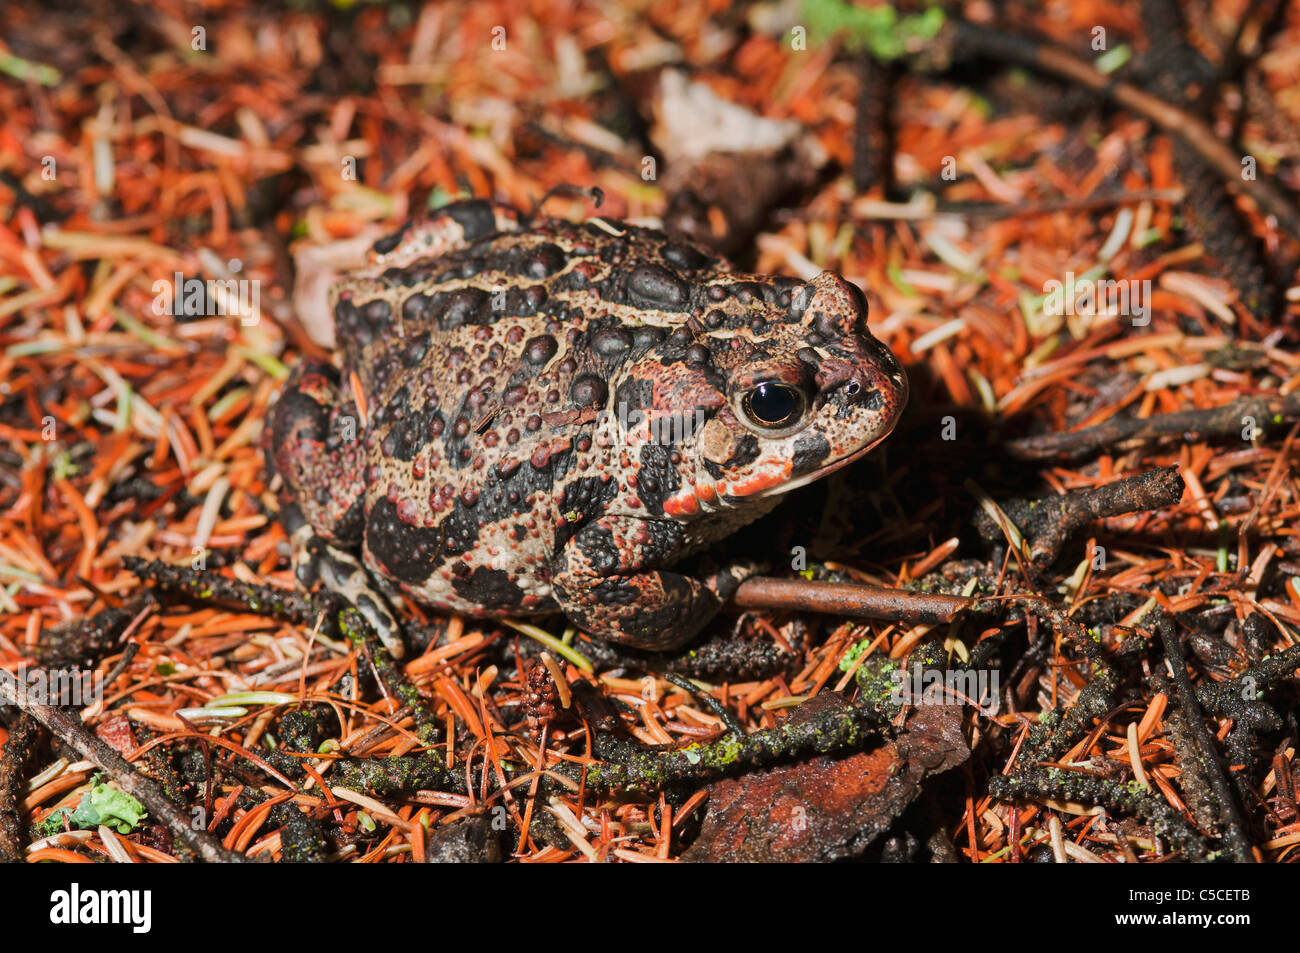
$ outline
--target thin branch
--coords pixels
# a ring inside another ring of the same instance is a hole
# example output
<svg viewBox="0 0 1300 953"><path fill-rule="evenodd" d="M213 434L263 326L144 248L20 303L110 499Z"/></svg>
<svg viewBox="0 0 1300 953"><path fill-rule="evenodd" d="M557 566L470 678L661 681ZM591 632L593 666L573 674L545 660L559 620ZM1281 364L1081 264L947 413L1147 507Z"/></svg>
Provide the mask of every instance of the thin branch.
<svg viewBox="0 0 1300 953"><path fill-rule="evenodd" d="M1001 503L1001 508L1030 542L1030 554L1036 566L1045 567L1055 562L1065 544L1076 530L1096 520L1134 512L1148 511L1177 504L1183 495L1184 482L1177 467L1171 466L1149 471L1098 487L1078 490L1034 500L1012 500ZM1002 540L1003 532L985 512L979 511L975 517L976 526L986 539Z"/></svg>
<svg viewBox="0 0 1300 953"><path fill-rule="evenodd" d="M1212 438L1239 437L1251 425L1261 433L1269 426L1300 417L1300 390L1285 396L1266 395L1243 398L1221 407L1175 412L1143 418L1114 418L1098 425L1073 432L1032 436L1007 442L1005 446L1012 456L1022 460L1037 460L1058 457L1076 459L1102 449L1113 451L1128 449L1130 445L1157 437L1180 437L1188 443Z"/></svg>
<svg viewBox="0 0 1300 953"><path fill-rule="evenodd" d="M1205 727L1203 713L1187 672L1187 664L1173 626L1160 626L1160 633L1166 656L1170 664L1179 702L1201 755L1200 761L1212 787L1226 827L1225 840L1235 862L1254 863L1255 859L1235 795L1227 780L1221 760Z"/></svg>
<svg viewBox="0 0 1300 953"><path fill-rule="evenodd" d="M11 729L0 760L0 863L18 863L23 861L23 843L19 796L22 790L23 768L39 737L39 730L35 720L30 714L20 714Z"/></svg>
<svg viewBox="0 0 1300 953"><path fill-rule="evenodd" d="M764 577L755 577L742 583L731 601L740 608L761 608L819 612L825 614L915 623L936 624L950 622L958 612L973 605L975 600L966 597L892 589L853 583L840 583Z"/></svg>

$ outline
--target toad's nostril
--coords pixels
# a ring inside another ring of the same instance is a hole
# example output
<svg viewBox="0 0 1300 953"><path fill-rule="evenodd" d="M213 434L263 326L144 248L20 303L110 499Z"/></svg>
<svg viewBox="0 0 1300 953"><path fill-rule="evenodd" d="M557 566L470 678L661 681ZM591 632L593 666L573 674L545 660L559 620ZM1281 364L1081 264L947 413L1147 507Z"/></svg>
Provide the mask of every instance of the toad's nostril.
<svg viewBox="0 0 1300 953"><path fill-rule="evenodd" d="M858 379L852 379L844 385L843 392L846 404L871 410L879 409L884 403L882 395L879 389L868 386Z"/></svg>

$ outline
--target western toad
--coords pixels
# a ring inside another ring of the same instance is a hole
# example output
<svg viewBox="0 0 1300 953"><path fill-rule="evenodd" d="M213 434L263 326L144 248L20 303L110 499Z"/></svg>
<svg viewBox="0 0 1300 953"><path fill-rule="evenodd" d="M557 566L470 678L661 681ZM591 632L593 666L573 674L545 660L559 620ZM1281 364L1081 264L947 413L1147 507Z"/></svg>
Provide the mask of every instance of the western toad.
<svg viewBox="0 0 1300 953"><path fill-rule="evenodd" d="M270 413L268 457L280 480L283 518L293 537L298 578L309 586L319 578L356 601L400 655L386 601L366 584L371 577L423 604L473 615L521 615L561 609L575 624L603 638L653 650L676 647L709 621L747 572L734 566L699 579L668 567L773 508L780 495L856 460L888 435L907 399L907 380L896 358L868 332L863 293L836 273L824 272L811 281L739 273L703 248L657 231L612 221L533 220L503 205L476 199L448 205L375 244L368 264L331 288L340 362L303 361Z"/></svg>

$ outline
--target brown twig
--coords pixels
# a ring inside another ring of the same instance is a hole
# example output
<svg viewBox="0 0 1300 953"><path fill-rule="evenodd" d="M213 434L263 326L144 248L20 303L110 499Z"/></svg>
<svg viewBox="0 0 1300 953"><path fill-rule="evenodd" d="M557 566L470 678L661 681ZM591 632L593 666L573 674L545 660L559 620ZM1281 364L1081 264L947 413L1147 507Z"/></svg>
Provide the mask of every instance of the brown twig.
<svg viewBox="0 0 1300 953"><path fill-rule="evenodd" d="M1244 12L1240 15L1235 32L1225 48L1223 59L1218 68L1218 86L1238 80L1249 63L1257 57L1260 51L1260 37L1266 25L1278 15L1284 5L1277 0L1250 0ZM1250 37L1250 44L1244 44L1243 39Z"/></svg>
<svg viewBox="0 0 1300 953"><path fill-rule="evenodd" d="M1284 396L1266 395L1243 398L1221 407L1168 413L1145 418L1117 418L1074 432L1033 436L1010 441L1004 444L1013 457L1023 460L1038 460L1056 457L1075 459L1100 449L1116 450L1127 449L1129 445L1153 438L1176 436L1188 441L1234 436L1241 437L1249 425L1260 431L1269 425L1300 417L1300 391Z"/></svg>
<svg viewBox="0 0 1300 953"><path fill-rule="evenodd" d="M1207 776L1214 793L1225 826L1224 839L1235 862L1253 863L1255 859L1233 789L1227 780L1221 760L1205 727L1202 710L1187 672L1186 661L1172 624L1159 627L1166 656L1171 668L1178 700L1190 730L1191 738L1199 750L1199 765Z"/></svg>
<svg viewBox="0 0 1300 953"><path fill-rule="evenodd" d="M891 589L862 584L756 577L743 582L733 597L733 602L737 607L799 610L852 617L916 623L937 624L951 621L958 612L973 605L976 600L966 597Z"/></svg>
<svg viewBox="0 0 1300 953"><path fill-rule="evenodd" d="M1008 204L997 202L960 201L942 200L936 203L936 212L970 217L1005 219L1049 215L1064 211L1095 211L1144 202L1181 203L1185 198L1185 191L1180 188L1164 189L1140 189L1104 192L1079 198L1065 198L1045 201Z"/></svg>
<svg viewBox="0 0 1300 953"><path fill-rule="evenodd" d="M1100 487L1079 490L1035 500L1010 500L999 505L1030 541L1030 552L1033 562L1041 568L1052 564L1073 532L1092 521L1133 512L1152 510L1176 504L1182 497L1184 482L1177 467L1169 466L1115 481ZM999 540L1003 538L1002 531L982 509L976 516L976 526L985 538Z"/></svg>
<svg viewBox="0 0 1300 953"><path fill-rule="evenodd" d="M853 134L853 151L852 172L854 187L859 193L864 193L879 185L882 194L889 195L895 187L894 162L896 144L893 114L899 70L896 63L881 62L864 53L859 58L860 87L857 98Z"/></svg>
<svg viewBox="0 0 1300 953"><path fill-rule="evenodd" d="M35 719L25 713L18 716L11 729L0 760L0 863L18 863L23 861L23 843L21 813L19 801L23 778L23 768L39 736L39 730Z"/></svg>

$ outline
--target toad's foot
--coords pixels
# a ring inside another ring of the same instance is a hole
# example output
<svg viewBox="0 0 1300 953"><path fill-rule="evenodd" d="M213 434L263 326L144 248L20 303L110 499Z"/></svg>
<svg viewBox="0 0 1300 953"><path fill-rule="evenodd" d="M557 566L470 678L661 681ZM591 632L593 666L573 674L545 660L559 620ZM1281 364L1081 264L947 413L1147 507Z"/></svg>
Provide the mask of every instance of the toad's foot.
<svg viewBox="0 0 1300 953"><path fill-rule="evenodd" d="M401 637L401 627L386 598L377 588L362 564L351 554L330 544L314 533L310 526L304 523L295 530L291 538L295 576L300 586L309 590L318 580L326 590L339 594L358 609L374 629L380 640L393 658L399 660L405 656L405 647Z"/></svg>

